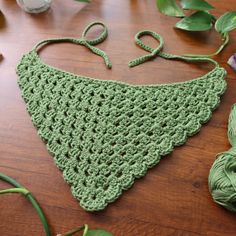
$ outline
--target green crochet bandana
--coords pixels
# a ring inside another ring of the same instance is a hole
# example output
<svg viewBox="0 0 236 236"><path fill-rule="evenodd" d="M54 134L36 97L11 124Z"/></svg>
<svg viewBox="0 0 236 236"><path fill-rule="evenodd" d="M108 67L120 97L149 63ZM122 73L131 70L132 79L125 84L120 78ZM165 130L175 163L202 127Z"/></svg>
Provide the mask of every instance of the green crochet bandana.
<svg viewBox="0 0 236 236"><path fill-rule="evenodd" d="M63 42L67 41L85 46L96 54L103 57L106 65L111 69L111 62L104 52L94 46L104 40L107 36L107 28L101 23L93 23L87 27L80 39L71 38L51 39L42 41L23 57L17 68L18 82L33 123L43 141L47 144L47 148L54 158L56 164L63 172L64 179L71 185L72 194L80 201L81 207L88 211L96 211L104 209L107 205L115 200L126 190L132 186L136 178L140 178L146 174L148 169L159 163L161 157L170 153L174 147L184 144L189 136L196 134L200 129L202 124L211 119L212 111L219 105L220 99L226 88L226 83L224 79L227 72L213 60L208 58L193 58L185 56L178 56L161 52L163 45L163 39L153 31L141 31L136 36L136 43L150 53L131 62L129 66L135 66L159 55L164 58L196 62L212 62L216 67L204 76L188 81L169 84L153 85L131 85L120 82L99 80L66 72L52 67L42 62L38 54L38 49L48 43ZM94 25L102 25L104 30L100 36L93 40L86 39L86 33ZM160 41L159 47L154 49L143 44L139 38L148 34Z"/></svg>

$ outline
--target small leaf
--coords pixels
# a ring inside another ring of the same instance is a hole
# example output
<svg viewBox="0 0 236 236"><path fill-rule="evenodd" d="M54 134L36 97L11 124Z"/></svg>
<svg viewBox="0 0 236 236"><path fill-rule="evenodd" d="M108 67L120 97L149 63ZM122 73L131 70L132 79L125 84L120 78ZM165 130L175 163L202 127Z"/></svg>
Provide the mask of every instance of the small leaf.
<svg viewBox="0 0 236 236"><path fill-rule="evenodd" d="M214 7L204 0L181 0L181 2L180 2L182 7L184 8L182 9L189 9L194 10L205 11L213 9Z"/></svg>
<svg viewBox="0 0 236 236"><path fill-rule="evenodd" d="M212 25L212 19L213 21L212 15L206 12L202 11L198 11L191 15L184 18L178 22L176 23L175 27L183 30L192 31L205 31L211 29Z"/></svg>
<svg viewBox="0 0 236 236"><path fill-rule="evenodd" d="M110 232L100 229L89 229L86 234L85 236L113 236Z"/></svg>
<svg viewBox="0 0 236 236"><path fill-rule="evenodd" d="M185 16L185 15L179 6L177 5L176 0L156 0L156 3L158 8L160 12L166 15L170 16L181 17Z"/></svg>
<svg viewBox="0 0 236 236"><path fill-rule="evenodd" d="M233 12L227 12L223 15L216 21L215 28L217 32L221 33L225 33L230 31L236 28L236 11L231 11Z"/></svg>

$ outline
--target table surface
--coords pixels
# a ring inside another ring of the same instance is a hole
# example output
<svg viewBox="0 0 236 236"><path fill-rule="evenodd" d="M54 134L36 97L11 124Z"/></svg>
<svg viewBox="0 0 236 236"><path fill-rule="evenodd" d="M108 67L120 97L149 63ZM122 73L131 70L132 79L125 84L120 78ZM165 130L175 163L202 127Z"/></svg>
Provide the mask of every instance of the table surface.
<svg viewBox="0 0 236 236"><path fill-rule="evenodd" d="M214 113L212 118L201 130L198 134L190 138L184 146L176 148L172 154L165 157L159 165L148 171L147 175L139 180L115 202L109 205L105 210L95 213L85 212L79 205L78 201L72 197L69 186L63 181L62 174L56 167L44 144L39 138L27 112L16 81L15 67L23 54L28 52L36 42L44 38L67 36L80 37L83 28L92 21L103 20L109 28L109 36L107 40L98 46L108 53L113 63L113 70L107 70L104 65L102 59L91 53L85 48L71 44L52 45L44 48L39 54L45 62L58 68L75 73L103 79L118 80L133 84L146 84L167 83L190 80L207 72L210 67L206 65L196 65L164 60L159 58L131 69L127 65L128 61L146 53L134 44L134 36L139 30L150 29L158 32L165 38L165 46L164 51L177 54L190 53L211 53L220 45L220 38L214 30L201 33L187 33L172 28L178 19L164 16L157 11L154 0L115 0L92 0L92 4L85 4L77 3L72 0L60 0L54 1L50 10L42 14L36 15L31 15L22 11L13 0L0 0L0 8L3 14L0 23L0 50L5 57L0 63L1 72L0 83L0 171L16 179L36 196L48 219L53 235L64 232L77 226L87 223L93 228L105 228L117 236L141 236L150 235L165 236L169 235L180 236L195 236L199 235L216 236L231 236L236 235L236 216L217 205L213 202L209 193L207 181L209 170L217 153L227 150L229 146L227 138L227 121L231 105L236 101L236 85L235 74L226 63L229 56L235 53L236 31L231 33L231 41L229 46L215 59L228 70L227 80L228 88L219 107ZM36 213L22 196L12 194L1 196L0 207L0 235L14 236L35 235L44 235L42 227ZM219 1L211 1L217 9L213 11L217 17L236 6L235 0ZM154 46L158 43L147 36L144 40ZM94 36L99 32L95 30L89 36ZM7 187L1 181L0 188Z"/></svg>

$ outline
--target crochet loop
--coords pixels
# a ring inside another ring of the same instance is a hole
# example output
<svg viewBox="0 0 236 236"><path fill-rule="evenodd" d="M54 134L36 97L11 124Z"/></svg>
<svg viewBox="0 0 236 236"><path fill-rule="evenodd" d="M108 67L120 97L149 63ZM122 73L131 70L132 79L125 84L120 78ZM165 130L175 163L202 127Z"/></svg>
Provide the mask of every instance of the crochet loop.
<svg viewBox="0 0 236 236"><path fill-rule="evenodd" d="M82 34L82 37L80 38L53 38L40 41L33 49L37 53L40 48L40 47L44 46L47 44L52 43L65 42L69 42L85 46L86 47L92 51L94 53L100 56L104 59L105 64L107 67L107 68L111 69L112 65L112 64L109 58L104 51L95 47L94 46L102 42L106 39L108 35L108 31L106 26L101 22L93 22L86 27ZM87 40L86 35L91 28L95 26L102 26L103 30L102 32L97 38L93 39L88 39Z"/></svg>
<svg viewBox="0 0 236 236"><path fill-rule="evenodd" d="M135 37L135 41L138 46L150 53L133 60L129 62L129 66L132 67L136 66L145 62L148 60L152 59L157 56L158 56L164 45L164 41L162 37L158 34L152 31L146 30L145 31L141 31L136 34ZM160 44L157 48L153 48L149 46L144 44L139 38L145 35L147 35L152 36L152 37L160 42Z"/></svg>
<svg viewBox="0 0 236 236"><path fill-rule="evenodd" d="M84 29L84 30L82 34L82 38L84 38L87 43L91 45L96 45L102 42L107 38L108 34L108 30L106 26L105 27L104 23L100 22L94 22L90 24ZM94 39L87 39L86 36L89 31L92 27L94 27L95 26L101 26L103 29L102 33L96 38Z"/></svg>
<svg viewBox="0 0 236 236"><path fill-rule="evenodd" d="M164 41L161 35L157 34L157 33L150 30L139 31L135 36L135 43L139 46L146 51L150 53L130 61L129 63L129 67L133 67L141 64L158 56L159 56L165 59L169 59L182 60L188 62L209 62L213 64L217 67L219 67L218 63L214 60L210 58L206 57L198 57L184 56L167 53L162 52L163 47L164 45ZM151 36L155 39L160 43L158 47L157 48L153 48L149 46L144 44L140 39L141 37L147 35Z"/></svg>

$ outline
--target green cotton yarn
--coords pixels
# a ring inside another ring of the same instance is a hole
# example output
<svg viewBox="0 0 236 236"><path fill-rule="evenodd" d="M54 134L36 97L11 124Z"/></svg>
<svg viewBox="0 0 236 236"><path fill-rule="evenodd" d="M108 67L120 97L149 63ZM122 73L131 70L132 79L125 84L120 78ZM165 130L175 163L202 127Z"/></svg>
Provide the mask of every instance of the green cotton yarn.
<svg viewBox="0 0 236 236"><path fill-rule="evenodd" d="M229 118L228 129L228 135L229 141L232 147L231 149L218 155L210 171L209 178L209 189L215 202L219 204L227 209L231 211L236 212L236 104L234 104L231 111Z"/></svg>

